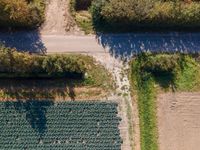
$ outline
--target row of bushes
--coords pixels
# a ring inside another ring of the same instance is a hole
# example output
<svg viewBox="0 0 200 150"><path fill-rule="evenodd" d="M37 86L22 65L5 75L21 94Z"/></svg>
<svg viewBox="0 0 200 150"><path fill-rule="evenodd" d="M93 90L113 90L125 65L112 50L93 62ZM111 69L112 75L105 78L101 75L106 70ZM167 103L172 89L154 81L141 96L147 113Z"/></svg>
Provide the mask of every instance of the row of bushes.
<svg viewBox="0 0 200 150"><path fill-rule="evenodd" d="M45 6L45 1L43 0L0 0L0 27L24 27L33 28L37 27L42 24L45 18L44 16Z"/></svg>
<svg viewBox="0 0 200 150"><path fill-rule="evenodd" d="M177 0L172 1L170 0L166 1L156 0L122 0L124 1L118 0L94 0L91 8L93 17L93 21L96 28L101 30L106 29L110 30L111 28L115 30L123 30L127 31L136 29L137 28L153 28L157 27L162 28L175 28L181 27L185 28L192 27L200 27L200 1L192 1L188 2Z"/></svg>
<svg viewBox="0 0 200 150"><path fill-rule="evenodd" d="M41 77L39 78L64 77L83 78L86 71L86 67L84 61L80 60L75 56L67 55L51 55L43 56L35 55L31 55L27 53L21 53L16 51L16 50L8 48L1 46L0 49L0 78L17 78L15 77L24 78L34 78Z"/></svg>

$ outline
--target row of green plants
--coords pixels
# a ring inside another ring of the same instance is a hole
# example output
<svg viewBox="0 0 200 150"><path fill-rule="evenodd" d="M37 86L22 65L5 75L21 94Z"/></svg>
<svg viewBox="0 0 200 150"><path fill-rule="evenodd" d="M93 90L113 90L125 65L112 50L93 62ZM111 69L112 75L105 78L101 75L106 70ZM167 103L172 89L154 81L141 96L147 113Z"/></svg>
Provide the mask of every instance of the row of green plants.
<svg viewBox="0 0 200 150"><path fill-rule="evenodd" d="M45 0L0 0L0 27L21 27L34 28L39 26L44 22L45 16Z"/></svg>
<svg viewBox="0 0 200 150"><path fill-rule="evenodd" d="M140 121L141 143L141 150L158 150L158 144L157 137L158 139L157 124L157 111L156 96L159 90L170 91L174 92L179 91L192 91L200 89L200 78L199 80L200 72L200 67L197 56L191 56L183 54L159 54L143 53L133 60L131 64L131 77L133 88L135 91L138 104Z"/></svg>
<svg viewBox="0 0 200 150"><path fill-rule="evenodd" d="M120 133L118 127L120 119L117 115L117 103L97 102L86 102L88 101L80 102L65 102L55 103L51 101L43 101L31 100L29 101L19 101L15 102L9 101L0 103L0 117L1 121L0 128L1 133L0 137L0 149L46 149L57 149L61 150L68 149L76 149L74 150L83 149L88 149L95 150L93 149L110 150L120 150L122 141L120 137ZM106 114L106 118L100 116L99 114Z"/></svg>
<svg viewBox="0 0 200 150"><path fill-rule="evenodd" d="M158 29L156 28L163 29L187 29L196 28L200 26L200 2L197 0L170 0L166 1L160 0L122 0L124 1L116 0L73 0L74 7L76 11L83 10L89 10L88 12L92 14L91 21L80 19L78 21L79 25L81 22L82 26L81 27L92 30L91 23L96 31L115 32L124 32L133 31L137 29Z"/></svg>
<svg viewBox="0 0 200 150"><path fill-rule="evenodd" d="M58 77L74 77L83 78L86 71L86 66L83 60L76 61L79 59L75 56L65 55L32 55L28 53L19 52L14 49L3 47L0 47L0 77L3 78L15 78L19 77L24 78L34 78L41 77L39 78Z"/></svg>

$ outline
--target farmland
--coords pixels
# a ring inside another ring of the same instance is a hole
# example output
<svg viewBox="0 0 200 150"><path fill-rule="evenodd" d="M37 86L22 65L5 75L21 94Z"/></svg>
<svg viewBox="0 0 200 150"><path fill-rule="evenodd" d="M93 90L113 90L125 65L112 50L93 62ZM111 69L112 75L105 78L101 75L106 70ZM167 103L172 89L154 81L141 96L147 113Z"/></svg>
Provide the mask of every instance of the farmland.
<svg viewBox="0 0 200 150"><path fill-rule="evenodd" d="M120 137L120 133L118 127L120 119L117 115L117 103L95 102L65 102L55 103L52 101L39 101L31 100L26 102L20 101L13 102L9 101L0 103L0 121L1 119L0 130L1 133L0 138L0 149L10 150L11 149L50 149L65 149L78 150L85 149L92 150L96 149L101 150L120 150L122 141Z"/></svg>
<svg viewBox="0 0 200 150"><path fill-rule="evenodd" d="M140 121L141 143L141 150L155 150L159 149L158 138L159 137L158 132L158 128L159 126L157 120L157 103L156 99L158 93L163 92L171 92L175 93L177 92L188 91L192 92L197 90L198 92L200 83L199 78L199 74L200 76L198 61L193 57L188 55L178 54L156 54L146 53L139 56L132 61L132 74L131 78L134 91L136 95L135 98L137 99L139 112ZM157 101L162 104L158 110L162 112L162 115L159 114L160 118L158 119L164 121L161 117L165 116L163 110L169 111L169 103L174 104L176 100L172 102L168 102L168 100L165 96L165 102L161 99ZM163 130L167 129L165 133L167 134L168 131L166 126L161 125L162 136L163 136ZM180 147L174 148L173 146L172 150L181 149ZM167 148L168 150L168 146L165 145L162 149ZM169 139L170 140L169 136L163 139ZM166 107L161 103L165 103L166 103ZM183 105L182 107L189 108ZM175 136L172 133L171 136Z"/></svg>
<svg viewBox="0 0 200 150"><path fill-rule="evenodd" d="M200 115L199 117L200 109L200 100L199 102L200 93L198 92L192 92L194 93L186 92L182 92L180 93L171 93L159 94L158 98L157 99L158 122L159 140L159 144L160 150L174 150L178 149L185 150L197 150L200 146L200 120Z"/></svg>

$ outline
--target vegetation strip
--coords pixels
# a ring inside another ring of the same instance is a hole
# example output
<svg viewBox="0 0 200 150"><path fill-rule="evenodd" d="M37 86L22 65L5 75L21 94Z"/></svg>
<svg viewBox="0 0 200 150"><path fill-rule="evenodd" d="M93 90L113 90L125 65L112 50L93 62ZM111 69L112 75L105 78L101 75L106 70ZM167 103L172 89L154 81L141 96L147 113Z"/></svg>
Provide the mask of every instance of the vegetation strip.
<svg viewBox="0 0 200 150"><path fill-rule="evenodd" d="M0 47L0 78L49 78L54 77L52 78L71 77L76 78L76 77L81 79L84 78L84 75L86 71L86 67L83 61L79 60L78 62L76 56L64 55L49 55L45 56L35 55L31 55L27 53L18 52L14 49L7 48L3 47Z"/></svg>
<svg viewBox="0 0 200 150"><path fill-rule="evenodd" d="M167 1L157 0L125 0L121 1L117 0L94 0L92 6L92 11L93 21L96 29L110 31L115 31L120 32L135 30L138 28L155 28L153 29L160 28L164 29L169 28L194 28L200 26L200 15L199 17L200 9L200 5L199 1L193 0L187 0L189 1L181 0L171 0Z"/></svg>
<svg viewBox="0 0 200 150"><path fill-rule="evenodd" d="M5 28L12 27L18 27L35 28L39 26L44 22L45 18L45 0L4 0L0 0L0 27L7 27Z"/></svg>
<svg viewBox="0 0 200 150"><path fill-rule="evenodd" d="M141 150L158 150L158 144L157 140L158 136L157 129L156 94L157 94L158 87L166 91L191 91L198 90L200 86L200 82L199 78L200 72L200 67L198 61L198 57L193 57L188 55L182 54L157 54L143 53L136 58L132 61L131 66L132 71L131 74L131 78L133 86L137 93L137 100L138 104L140 121L141 143Z"/></svg>

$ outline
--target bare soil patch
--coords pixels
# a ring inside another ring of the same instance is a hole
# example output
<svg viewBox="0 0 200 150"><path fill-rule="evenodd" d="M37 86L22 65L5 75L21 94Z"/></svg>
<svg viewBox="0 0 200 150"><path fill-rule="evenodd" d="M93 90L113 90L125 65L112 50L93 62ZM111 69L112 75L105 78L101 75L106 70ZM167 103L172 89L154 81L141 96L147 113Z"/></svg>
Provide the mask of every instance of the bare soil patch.
<svg viewBox="0 0 200 150"><path fill-rule="evenodd" d="M69 6L70 0L47 0L46 3L46 19L44 24L41 28L41 33L47 35L58 35L73 34L77 35L81 34L81 32L77 26L76 23L70 13Z"/></svg>
<svg viewBox="0 0 200 150"><path fill-rule="evenodd" d="M158 100L158 122L159 138L159 142L160 150L199 150L200 144L200 93L169 93L167 94L163 94L159 95Z"/></svg>

